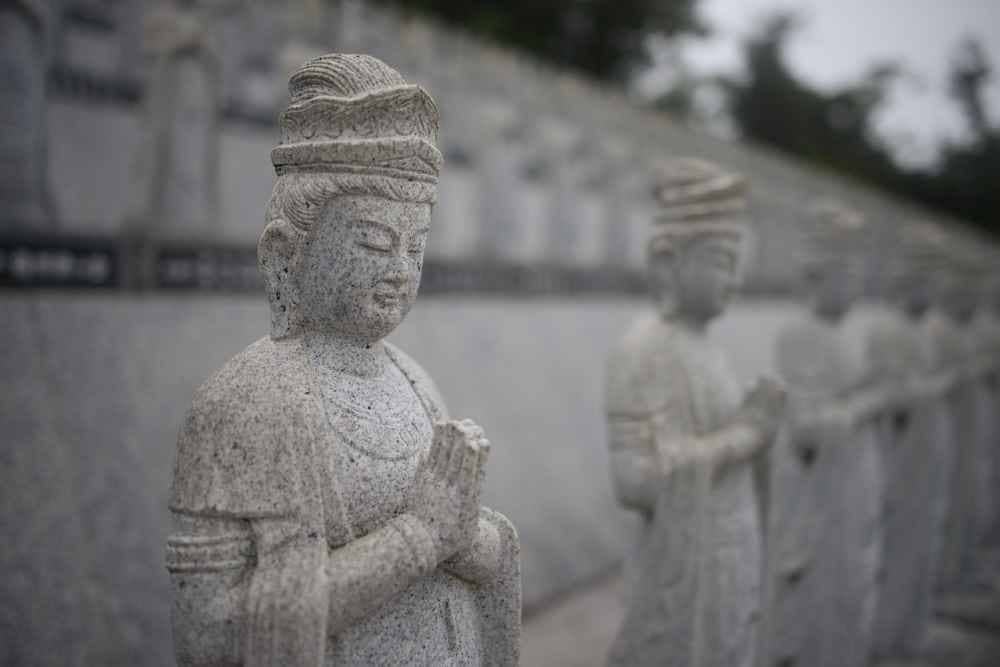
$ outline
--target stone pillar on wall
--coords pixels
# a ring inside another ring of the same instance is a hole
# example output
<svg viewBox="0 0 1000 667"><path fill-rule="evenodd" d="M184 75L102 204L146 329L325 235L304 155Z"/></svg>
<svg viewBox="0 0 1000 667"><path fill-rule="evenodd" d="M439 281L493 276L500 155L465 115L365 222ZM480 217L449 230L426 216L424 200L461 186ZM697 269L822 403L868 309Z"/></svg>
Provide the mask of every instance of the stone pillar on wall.
<svg viewBox="0 0 1000 667"><path fill-rule="evenodd" d="M649 176L650 170L643 160L626 142L609 140L602 145L606 163L601 176L605 182L603 204L603 262L606 267L617 270L642 268L643 253L636 253L636 246L643 243L645 233L655 214L655 206Z"/></svg>
<svg viewBox="0 0 1000 667"><path fill-rule="evenodd" d="M551 143L552 165L552 187L549 211L547 242L547 257L557 265L576 268L595 267L603 262L604 222L603 198L606 193L602 176L602 157L594 144L583 137L578 127L555 127L546 132Z"/></svg>
<svg viewBox="0 0 1000 667"><path fill-rule="evenodd" d="M0 231L36 231L54 228L55 222L47 192L45 97L47 52L46 42L50 19L45 2L21 0L14 2L5 2L0 8L0 208Z"/></svg>
<svg viewBox="0 0 1000 667"><path fill-rule="evenodd" d="M123 232L129 249L124 255L129 259L123 269L125 283L131 287L148 286L155 282L155 258L151 243L164 240L202 243L220 235L219 194L220 121L222 102L222 62L219 51L219 26L221 18L238 6L236 0L188 3L168 0L157 4L144 21L144 48L152 60L145 98L145 128L136 161L136 179L129 193L132 199Z"/></svg>
<svg viewBox="0 0 1000 667"><path fill-rule="evenodd" d="M145 101L145 137L137 157L137 181L134 191L136 200L128 224L130 234L142 237L194 240L212 238L219 233L219 146L222 99L220 26L223 18L240 7L238 0L223 0L219 2L160 2L148 15L144 24L144 48L152 60Z"/></svg>
<svg viewBox="0 0 1000 667"><path fill-rule="evenodd" d="M528 149L523 140L524 122L516 108L493 98L477 113L477 122L481 124L476 131L479 135L478 194L475 214L477 229L475 253L476 257L488 261L499 261L510 258L523 236L524 214L521 195L524 187L522 175Z"/></svg>

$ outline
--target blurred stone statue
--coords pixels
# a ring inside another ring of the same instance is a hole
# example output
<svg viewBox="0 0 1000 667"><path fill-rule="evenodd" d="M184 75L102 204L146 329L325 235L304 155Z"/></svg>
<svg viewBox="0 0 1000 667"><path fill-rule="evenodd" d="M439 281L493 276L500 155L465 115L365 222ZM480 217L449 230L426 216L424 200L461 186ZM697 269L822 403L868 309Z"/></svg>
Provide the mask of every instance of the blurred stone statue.
<svg viewBox="0 0 1000 667"><path fill-rule="evenodd" d="M136 200L132 202L126 232L133 236L195 240L213 236L218 230L219 130L222 101L221 64L218 22L240 5L243 0L161 0L154 4L143 24L144 49L153 60L145 97L144 139L138 154Z"/></svg>
<svg viewBox="0 0 1000 667"><path fill-rule="evenodd" d="M438 111L430 96L383 62L368 56L334 54L309 61L290 77L291 102L280 117L281 143L271 153L277 177L257 251L271 309L271 333L233 358L197 392L180 434L171 500L173 530L166 549L174 590L173 625L179 664L308 665L376 664L513 665L518 661L520 624L519 546L515 530L504 517L478 504L490 445L480 428L470 421L451 421L431 379L415 361L383 339L402 322L416 296L442 159L437 147Z"/></svg>
<svg viewBox="0 0 1000 667"><path fill-rule="evenodd" d="M875 654L878 659L893 660L915 659L922 653L931 616L933 586L944 518L941 504L934 500L945 495L949 478L947 445L952 425L942 397L946 387L934 372L925 325L931 303L934 268L942 234L927 224L910 223L897 237L897 245L888 257L882 257L885 306L871 324L865 344L865 357L873 375L895 394L896 403L882 421L885 482L884 529L884 568L875 627Z"/></svg>
<svg viewBox="0 0 1000 667"><path fill-rule="evenodd" d="M615 665L671 665L734 667L753 665L759 619L762 546L759 464L774 436L784 405L783 389L765 379L745 396L723 353L706 340L706 327L723 312L737 283L746 226L745 181L701 160L681 160L662 165L657 188L660 211L649 246L649 274L656 306L634 323L608 359L606 401L613 486L620 503L641 515L641 535L629 562L627 613L608 660Z"/></svg>
<svg viewBox="0 0 1000 667"><path fill-rule="evenodd" d="M979 303L973 325L975 364L981 376L982 390L985 395L983 448L982 455L985 468L981 471L982 487L985 494L980 504L983 508L978 534L982 545L994 551L1000 549L1000 273L996 273L996 252L992 249L981 257L983 277Z"/></svg>
<svg viewBox="0 0 1000 667"><path fill-rule="evenodd" d="M46 151L47 137L45 95L47 66L46 43L52 20L52 10L48 3L37 0L18 0L0 5L0 129L0 203L3 209L3 224L14 225L9 231L34 231L53 228L55 222L46 182L47 166Z"/></svg>
<svg viewBox="0 0 1000 667"><path fill-rule="evenodd" d="M938 581L940 588L951 593L970 592L983 582L975 556L984 517L993 509L983 504L989 495L988 453L996 444L986 442L989 436L986 426L992 406L988 404L990 392L977 351L977 331L973 324L983 285L983 276L967 246L954 241L940 246L938 260L936 306L928 318L929 335L936 367L950 376L951 386L947 399L954 426L948 450L952 458L949 463L951 474L945 506L944 541Z"/></svg>
<svg viewBox="0 0 1000 667"><path fill-rule="evenodd" d="M813 297L812 310L780 332L776 340L776 364L789 389L789 421L772 455L773 479L768 545L768 658L761 663L841 667L866 666L871 649L881 552L882 470L875 418L885 410L889 395L872 386L860 344L846 315L861 292L864 255L858 251L864 223L857 213L832 203L819 203L810 210L804 273Z"/></svg>

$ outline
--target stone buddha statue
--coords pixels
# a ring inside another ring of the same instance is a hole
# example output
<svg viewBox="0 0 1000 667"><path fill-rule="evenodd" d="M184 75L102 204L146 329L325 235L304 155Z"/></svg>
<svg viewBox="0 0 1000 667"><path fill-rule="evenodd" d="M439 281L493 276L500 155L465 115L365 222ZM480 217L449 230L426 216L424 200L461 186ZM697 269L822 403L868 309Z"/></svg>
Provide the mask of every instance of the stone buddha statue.
<svg viewBox="0 0 1000 667"><path fill-rule="evenodd" d="M936 369L949 376L950 384L947 399L954 426L950 442L951 470L948 498L944 501L946 518L938 585L951 593L973 591L983 579L980 564L973 556L992 509L987 499L992 496L987 461L994 444L989 441L988 425L993 407L989 402L988 367L981 364L977 330L974 324L982 293L984 273L967 245L949 237L950 243L941 243L936 264L935 306L928 318L927 328Z"/></svg>
<svg viewBox="0 0 1000 667"><path fill-rule="evenodd" d="M415 361L383 339L403 321L416 296L442 157L437 148L438 112L430 96L379 60L368 56L333 54L311 60L290 76L291 103L280 116L281 142L270 154L277 176L257 251L271 309L271 334L240 352L198 390L180 433L170 507L174 520L165 555L174 590L173 623L177 659L180 665L331 665L335 664L512 665L518 662L520 621L520 586L517 535L506 518L478 505L490 443L474 422L451 420L431 379Z"/></svg>
<svg viewBox="0 0 1000 667"><path fill-rule="evenodd" d="M982 514L979 536L984 546L994 549L1000 548L1000 274L996 270L996 251L992 248L978 256L983 274L979 303L973 323L974 349L977 358L976 365L981 372L982 388L985 395L985 418L982 456L986 466L984 478L986 493L980 505L987 511Z"/></svg>
<svg viewBox="0 0 1000 667"><path fill-rule="evenodd" d="M865 222L856 212L833 203L822 202L810 207L802 273L813 295L812 309L780 331L776 339L776 362L780 373L788 384L790 409L783 443L773 452L774 480L769 544L769 660L763 664L791 664L839 667L866 666L871 649L881 555L882 469L877 418L886 407L886 395L873 386L863 354L864 344L848 314L860 294L864 272L863 254L858 252Z"/></svg>
<svg viewBox="0 0 1000 667"><path fill-rule="evenodd" d="M941 553L938 565L937 585L940 589L953 590L968 580L969 552L975 495L969 484L975 475L974 443L977 436L978 393L971 372L975 357L970 327L975 311L977 286L970 283L956 254L961 252L961 245L951 237L946 237L936 246L933 261L932 307L925 319L925 329L934 370L945 386L945 401L950 414L952 427L945 450L948 454L947 464L950 476L945 497L939 500L945 519Z"/></svg>
<svg viewBox="0 0 1000 667"><path fill-rule="evenodd" d="M885 382L893 382L900 393L898 407L885 422L884 470L886 474L884 528L884 571L875 626L875 654L878 659L904 660L916 657L922 651L932 611L932 592L944 521L942 498L948 491L950 453L948 447L952 424L942 396L945 386L935 374L925 324L931 301L935 259L942 233L927 223L908 223L897 237L895 250L883 260L883 298L888 307L883 318L873 325L866 350L869 363Z"/></svg>
<svg viewBox="0 0 1000 667"><path fill-rule="evenodd" d="M753 664L760 613L762 541L758 463L772 441L783 408L784 392L777 384L764 379L745 396L723 353L707 340L706 329L723 312L738 282L746 225L745 180L700 160L680 160L662 164L656 177L659 212L650 242L648 260L655 307L635 321L608 358L606 404L613 487L620 503L641 516L641 534L629 561L627 614L610 653L610 664L748 667Z"/></svg>

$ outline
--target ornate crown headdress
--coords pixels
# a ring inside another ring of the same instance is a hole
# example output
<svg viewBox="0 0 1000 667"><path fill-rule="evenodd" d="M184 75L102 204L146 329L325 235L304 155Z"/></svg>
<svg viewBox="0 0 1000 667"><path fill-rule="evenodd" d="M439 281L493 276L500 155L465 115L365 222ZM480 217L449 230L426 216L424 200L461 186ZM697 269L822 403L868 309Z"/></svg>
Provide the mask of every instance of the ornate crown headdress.
<svg viewBox="0 0 1000 667"><path fill-rule="evenodd" d="M427 92L418 86L407 84L400 73L374 57L354 54L328 54L309 61L292 75L289 82L290 102L279 118L281 141L272 151L271 158L277 174L303 171L370 174L436 184L443 159L437 147L439 116L437 106Z"/></svg>
<svg viewBox="0 0 1000 667"><path fill-rule="evenodd" d="M653 251L670 248L679 240L709 234L721 236L738 244L742 242L746 231L746 223L743 215L747 210L747 183L742 176L728 172L713 163L693 158L684 158L659 163L654 168L654 197L659 207L659 213L654 219L654 227L650 245Z"/></svg>

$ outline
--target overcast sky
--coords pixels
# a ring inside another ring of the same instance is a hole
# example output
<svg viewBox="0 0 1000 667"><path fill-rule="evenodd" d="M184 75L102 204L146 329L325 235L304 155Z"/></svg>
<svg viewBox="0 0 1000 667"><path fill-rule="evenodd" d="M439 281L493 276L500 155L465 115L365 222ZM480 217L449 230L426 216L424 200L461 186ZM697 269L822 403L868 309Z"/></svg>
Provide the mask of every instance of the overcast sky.
<svg viewBox="0 0 1000 667"><path fill-rule="evenodd" d="M875 62L887 60L899 61L911 75L898 84L887 110L878 120L881 135L891 139L898 155L910 161L923 162L933 155L932 147L943 137L960 138L964 130L961 115L946 96L947 72L957 44L967 35L978 37L997 70L987 96L992 118L1000 123L1000 0L701 0L700 13L715 31L710 39L685 42L683 56L699 73L740 72L742 40L759 26L761 18L776 10L789 9L801 14L805 24L791 37L787 54L790 66L799 76L819 86L829 87L856 80Z"/></svg>

